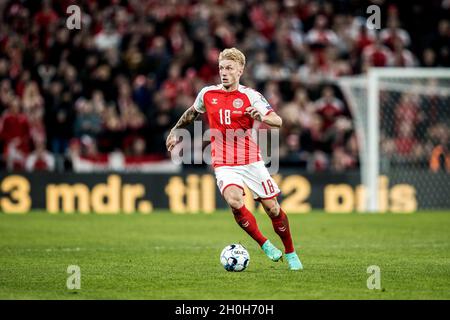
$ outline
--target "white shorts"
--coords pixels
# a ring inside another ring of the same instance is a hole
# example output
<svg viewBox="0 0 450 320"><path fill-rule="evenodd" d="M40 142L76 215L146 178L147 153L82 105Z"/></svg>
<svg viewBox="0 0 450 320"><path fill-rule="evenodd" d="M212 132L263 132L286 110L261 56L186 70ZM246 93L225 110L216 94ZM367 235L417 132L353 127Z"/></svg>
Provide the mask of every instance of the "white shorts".
<svg viewBox="0 0 450 320"><path fill-rule="evenodd" d="M246 185L251 191L255 200L267 200L275 197L280 193L280 189L270 175L262 160L247 165L233 166L223 166L215 168L216 181L222 195L226 188L233 185L242 189L245 196L244 186Z"/></svg>

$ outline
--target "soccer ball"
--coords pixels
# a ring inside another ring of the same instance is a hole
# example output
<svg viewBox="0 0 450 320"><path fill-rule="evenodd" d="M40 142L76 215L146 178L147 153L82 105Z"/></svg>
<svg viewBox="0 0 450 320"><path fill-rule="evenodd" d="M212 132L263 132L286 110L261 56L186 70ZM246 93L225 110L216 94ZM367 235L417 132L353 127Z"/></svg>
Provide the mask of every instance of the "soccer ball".
<svg viewBox="0 0 450 320"><path fill-rule="evenodd" d="M250 258L249 254L246 248L240 244L232 244L225 247L222 251L220 257L220 261L223 266L227 271L234 272L239 272L243 271L247 268L249 264Z"/></svg>

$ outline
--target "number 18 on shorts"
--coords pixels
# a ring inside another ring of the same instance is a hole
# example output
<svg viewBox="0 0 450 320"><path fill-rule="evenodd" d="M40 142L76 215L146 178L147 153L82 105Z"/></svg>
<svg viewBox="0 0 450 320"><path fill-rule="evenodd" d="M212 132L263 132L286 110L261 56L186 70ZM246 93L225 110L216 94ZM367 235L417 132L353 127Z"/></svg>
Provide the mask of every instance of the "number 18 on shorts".
<svg viewBox="0 0 450 320"><path fill-rule="evenodd" d="M233 166L222 166L215 168L215 173L218 186L222 195L226 188L232 185L236 186L244 190L245 184L251 191L255 200L275 198L280 193L280 189L270 175L262 160L247 165Z"/></svg>

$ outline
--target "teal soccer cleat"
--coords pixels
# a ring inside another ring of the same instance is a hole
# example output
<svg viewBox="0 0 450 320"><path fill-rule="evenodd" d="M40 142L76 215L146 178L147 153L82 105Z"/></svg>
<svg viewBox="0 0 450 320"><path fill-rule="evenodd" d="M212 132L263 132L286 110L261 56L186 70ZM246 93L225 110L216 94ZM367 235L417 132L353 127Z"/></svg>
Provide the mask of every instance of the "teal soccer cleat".
<svg viewBox="0 0 450 320"><path fill-rule="evenodd" d="M274 246L268 239L261 247L264 252L271 260L275 262L279 261L282 257L282 251L281 251Z"/></svg>
<svg viewBox="0 0 450 320"><path fill-rule="evenodd" d="M285 255L289 265L289 269L292 270L302 270L303 268L302 264L298 256L295 252L293 252Z"/></svg>

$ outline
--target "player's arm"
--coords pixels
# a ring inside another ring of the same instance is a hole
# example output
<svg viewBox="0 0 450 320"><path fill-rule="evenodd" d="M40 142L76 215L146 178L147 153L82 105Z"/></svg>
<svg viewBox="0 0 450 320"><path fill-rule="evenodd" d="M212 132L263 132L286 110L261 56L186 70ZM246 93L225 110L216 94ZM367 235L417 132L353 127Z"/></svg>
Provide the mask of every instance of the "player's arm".
<svg viewBox="0 0 450 320"><path fill-rule="evenodd" d="M171 130L166 140L166 146L169 152L173 149L176 144L178 139L177 138L175 132L175 130L180 128L184 128L194 121L198 116L200 113L195 109L193 105L187 109L180 118L177 123Z"/></svg>
<svg viewBox="0 0 450 320"><path fill-rule="evenodd" d="M265 123L273 128L281 128L282 124L282 120L280 116L279 116L273 111L270 112L265 115L262 115L256 108L252 107L248 107L245 113L252 117L254 119L262 122Z"/></svg>

